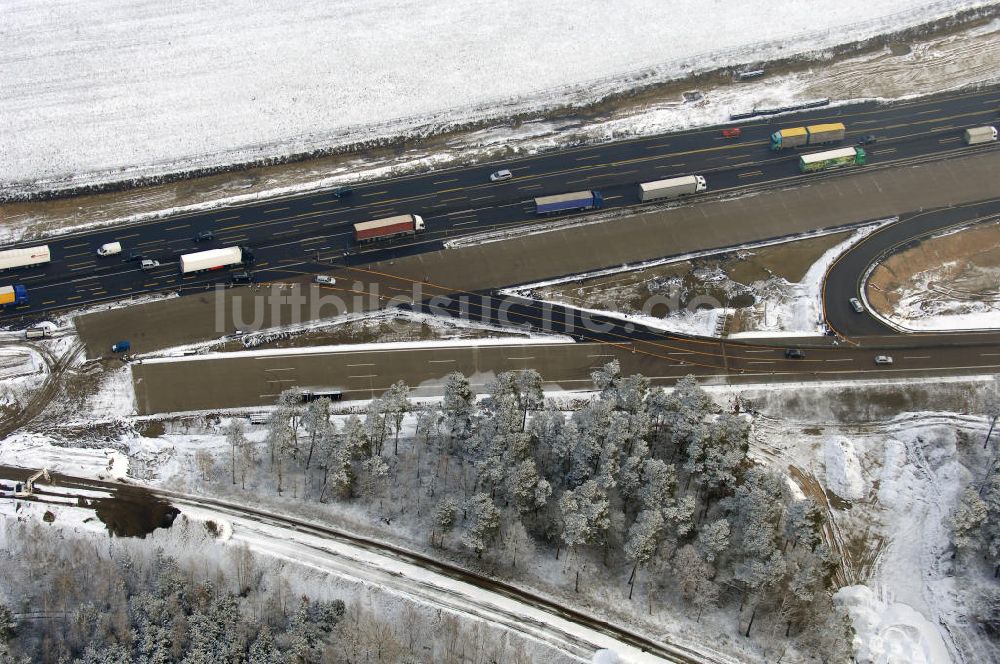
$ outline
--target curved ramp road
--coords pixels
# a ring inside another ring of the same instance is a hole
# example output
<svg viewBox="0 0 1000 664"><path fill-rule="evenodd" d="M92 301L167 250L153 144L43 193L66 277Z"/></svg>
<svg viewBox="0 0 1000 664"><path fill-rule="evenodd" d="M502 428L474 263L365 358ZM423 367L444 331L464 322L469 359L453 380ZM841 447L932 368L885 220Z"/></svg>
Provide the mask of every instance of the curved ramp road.
<svg viewBox="0 0 1000 664"><path fill-rule="evenodd" d="M899 220L876 231L849 249L828 270L823 287L824 310L829 325L841 335L848 338L895 335L899 331L887 325L868 310L858 313L848 304L851 297L864 301L865 280L872 266L886 257L933 235L976 223L994 221L1000 214L1000 197L992 200L970 203L904 215ZM907 337L917 335L943 337L950 334L955 343L983 338L984 334L971 332L908 333ZM987 333L988 337L1000 340L1000 336Z"/></svg>
<svg viewBox="0 0 1000 664"><path fill-rule="evenodd" d="M532 201L538 196L584 190L601 190L606 209L639 205L637 183L699 173L708 179L709 196L761 186L781 186L835 175L800 175L796 150L770 152L768 136L777 128L832 121L844 122L848 129L845 146L870 133L878 136L878 143L867 146L869 169L888 168L913 161L994 149L994 145L969 148L961 144L963 128L996 122L1000 91L989 89L949 94L889 105L869 103L815 110L743 123L740 139L723 138L718 127L553 152L502 163L473 166L357 186L352 195L339 199L326 191L62 236L49 240L53 261L45 267L13 271L3 276L5 282L28 285L31 303L0 314L5 319L31 316L50 310L114 300L146 292L178 291L182 294L203 291L207 285L230 279L231 270L199 275L179 275L178 256L197 250L235 245L252 247L256 255L255 271L260 280L275 280L322 269L316 260L340 257L349 250L351 265L440 249L444 241L474 233L537 222ZM379 247L356 247L351 241L353 223L409 213L422 215L428 227L423 234ZM139 270L137 263L121 261L131 252L139 252L161 264L147 273ZM121 241L124 254L98 259L96 251L103 243ZM501 167L511 170L513 179L495 184L488 175ZM197 244L192 239L203 231L212 231L215 239Z"/></svg>

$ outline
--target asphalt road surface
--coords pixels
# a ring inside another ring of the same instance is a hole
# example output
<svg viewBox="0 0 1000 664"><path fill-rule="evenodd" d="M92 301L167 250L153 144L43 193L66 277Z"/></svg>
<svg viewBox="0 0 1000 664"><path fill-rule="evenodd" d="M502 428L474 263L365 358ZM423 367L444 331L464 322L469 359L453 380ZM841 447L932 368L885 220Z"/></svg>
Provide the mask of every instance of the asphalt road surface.
<svg viewBox="0 0 1000 664"><path fill-rule="evenodd" d="M846 252L833 264L827 274L823 287L823 296L825 317L829 325L841 335L849 338L896 334L897 330L885 324L868 310L858 313L851 306L848 299L855 298L864 301L862 290L870 266L890 254L898 252L932 235L977 223L995 220L1000 214L1000 198L994 200L970 203L941 209L924 211L901 216L900 221L884 227L873 233ZM977 337L976 333L953 333L957 337Z"/></svg>
<svg viewBox="0 0 1000 664"><path fill-rule="evenodd" d="M767 136L778 128L818 122L843 121L849 129L845 145L873 133L879 141L867 147L870 170L918 159L996 149L995 145L967 148L961 142L963 128L996 122L1000 93L996 88L931 97L912 102L887 105L871 103L819 109L786 116L775 122L765 119L740 124L744 131L740 139L723 139L717 127L562 151L496 164L480 165L361 185L345 200L322 192L64 236L48 242L54 259L46 266L12 271L3 276L4 283L24 283L29 289L32 303L3 312L2 318L28 317L50 310L113 300L149 291L202 291L206 284L227 280L231 271L194 275L179 275L179 255L199 250L232 245L251 246L257 258L253 268L259 280L274 280L321 269L316 258L351 252L351 265L438 249L444 239L536 221L532 201L536 196L588 189L601 190L607 208L638 205L636 183L693 173L705 175L712 194L766 184L787 184L831 175L799 175L797 150L770 152ZM355 248L350 237L353 223L404 213L421 214L428 229L415 238L377 247ZM149 273L119 256L98 259L95 249L112 240L123 242L126 256L135 250L162 263ZM499 168L510 168L515 179L504 183L489 183L489 173ZM196 244L192 237L206 229L215 232L215 240Z"/></svg>

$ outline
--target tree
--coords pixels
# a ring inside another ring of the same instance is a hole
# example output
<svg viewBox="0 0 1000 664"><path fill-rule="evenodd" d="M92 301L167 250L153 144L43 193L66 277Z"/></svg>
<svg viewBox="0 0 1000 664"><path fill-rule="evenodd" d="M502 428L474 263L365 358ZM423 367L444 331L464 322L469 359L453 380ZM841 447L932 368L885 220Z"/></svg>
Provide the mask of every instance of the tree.
<svg viewBox="0 0 1000 664"><path fill-rule="evenodd" d="M469 521L462 539L463 545L476 552L477 558L481 558L482 554L486 547L499 530L500 522L500 512L496 507L488 494L482 493L476 493L468 502L466 509L469 514Z"/></svg>
<svg viewBox="0 0 1000 664"><path fill-rule="evenodd" d="M285 664L285 660L281 653L276 646L270 630L267 625L263 625L250 648L247 658L247 664Z"/></svg>
<svg viewBox="0 0 1000 664"><path fill-rule="evenodd" d="M562 520L562 540L570 547L592 543L610 527L608 495L595 480L589 480L575 490L567 491L560 497L559 504Z"/></svg>
<svg viewBox="0 0 1000 664"><path fill-rule="evenodd" d="M787 509L785 520L785 534L786 540L792 543L794 549L800 542L812 550L822 542L822 532L825 521L824 513L821 507L812 498L808 497L804 499L792 502Z"/></svg>
<svg viewBox="0 0 1000 664"><path fill-rule="evenodd" d="M634 564L629 581L630 586L629 599L631 599L634 586L634 579L639 566L647 564L655 552L661 538L664 524L662 513L657 509L646 509L639 513L638 517L629 529L624 548L625 558Z"/></svg>
<svg viewBox="0 0 1000 664"><path fill-rule="evenodd" d="M237 465L237 457L238 451L247 443L246 439L245 430L242 420L233 417L226 429L226 438L231 448L231 466L232 484L236 485Z"/></svg>
<svg viewBox="0 0 1000 664"><path fill-rule="evenodd" d="M534 369L527 369L517 373L518 399L523 416L522 417L521 430L525 430L528 412L540 410L544 404L543 380L540 374Z"/></svg>
<svg viewBox="0 0 1000 664"><path fill-rule="evenodd" d="M475 396L467 378L459 372L452 372L446 377L442 405L445 428L452 440L466 440L471 430Z"/></svg>
<svg viewBox="0 0 1000 664"><path fill-rule="evenodd" d="M309 439L306 455L305 470L309 470L313 457L314 451L321 442L331 436L331 430L333 426L330 419L332 402L329 398L323 397L308 404L302 417L302 422Z"/></svg>
<svg viewBox="0 0 1000 664"><path fill-rule="evenodd" d="M387 416L391 418L394 435L394 455L398 455L398 448L399 436L403 420L406 414L412 410L412 404L409 398L410 388L402 381L397 381L383 394L382 399L385 405L385 409Z"/></svg>
<svg viewBox="0 0 1000 664"><path fill-rule="evenodd" d="M452 529L456 520L458 508L457 502L452 497L445 497L439 503L434 513L434 522L435 528L441 535L441 542L443 545L444 534ZM433 546L434 540L434 533L432 530L431 540Z"/></svg>
<svg viewBox="0 0 1000 664"><path fill-rule="evenodd" d="M513 501L518 512L523 513L535 511L545 506L552 492L549 482L539 476L533 459L525 459L513 468L507 479L507 492Z"/></svg>
<svg viewBox="0 0 1000 664"><path fill-rule="evenodd" d="M10 608L3 604L0 604L0 643L7 643L12 639L16 632L16 621Z"/></svg>
<svg viewBox="0 0 1000 664"><path fill-rule="evenodd" d="M953 535L953 543L957 550L964 552L973 550L982 545L982 526L986 522L989 512L986 502L979 497L978 491L971 487L967 487L963 493L960 501L952 513L950 521Z"/></svg>
<svg viewBox="0 0 1000 664"><path fill-rule="evenodd" d="M693 599L701 582L708 579L712 572L711 567L702 560L694 546L686 544L677 551L672 561L672 568L684 598L689 600Z"/></svg>
<svg viewBox="0 0 1000 664"><path fill-rule="evenodd" d="M687 447L687 462L685 466L697 484L713 490L724 489L735 484L739 467L744 463L749 446L749 426L743 419L729 414L722 414L714 423L703 429L694 428Z"/></svg>
<svg viewBox="0 0 1000 664"><path fill-rule="evenodd" d="M708 563L714 563L715 559L729 546L730 528L729 521L723 517L701 528L696 541L695 546L700 556Z"/></svg>

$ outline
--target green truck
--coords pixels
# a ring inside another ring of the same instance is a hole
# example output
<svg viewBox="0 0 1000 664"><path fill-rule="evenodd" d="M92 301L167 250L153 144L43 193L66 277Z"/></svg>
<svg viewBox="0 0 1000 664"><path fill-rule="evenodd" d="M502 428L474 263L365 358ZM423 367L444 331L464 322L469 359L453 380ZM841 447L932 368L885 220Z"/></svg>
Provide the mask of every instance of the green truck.
<svg viewBox="0 0 1000 664"><path fill-rule="evenodd" d="M850 147L803 155L799 158L799 168L802 173L818 172L830 169L852 166L866 165L866 152L861 147Z"/></svg>

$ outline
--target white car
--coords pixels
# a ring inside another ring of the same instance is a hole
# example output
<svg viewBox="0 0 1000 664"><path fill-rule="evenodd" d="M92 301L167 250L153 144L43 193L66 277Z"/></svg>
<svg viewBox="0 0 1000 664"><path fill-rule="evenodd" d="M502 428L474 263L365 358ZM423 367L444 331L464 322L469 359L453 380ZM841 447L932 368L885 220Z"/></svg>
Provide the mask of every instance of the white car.
<svg viewBox="0 0 1000 664"><path fill-rule="evenodd" d="M893 365L893 359L891 356L883 355L877 355L874 359L875 365Z"/></svg>
<svg viewBox="0 0 1000 664"><path fill-rule="evenodd" d="M510 170L503 169L490 174L490 180L494 182L504 181L512 179L513 176Z"/></svg>
<svg viewBox="0 0 1000 664"><path fill-rule="evenodd" d="M335 278L327 275L316 275L314 278L314 283L326 285L334 285L336 282Z"/></svg>
<svg viewBox="0 0 1000 664"><path fill-rule="evenodd" d="M853 297L849 299L849 303L856 313L861 313L865 310L858 298L853 298Z"/></svg>

